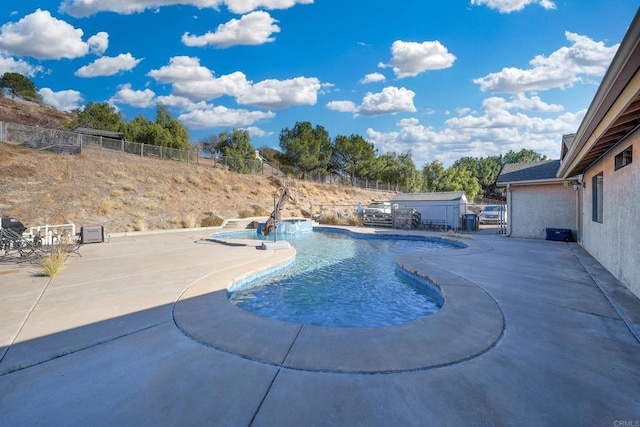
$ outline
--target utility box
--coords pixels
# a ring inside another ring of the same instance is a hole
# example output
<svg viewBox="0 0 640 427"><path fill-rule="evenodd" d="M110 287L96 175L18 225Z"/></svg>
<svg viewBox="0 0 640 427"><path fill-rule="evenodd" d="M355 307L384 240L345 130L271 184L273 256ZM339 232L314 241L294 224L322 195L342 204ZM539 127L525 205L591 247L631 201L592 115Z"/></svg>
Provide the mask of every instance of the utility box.
<svg viewBox="0 0 640 427"><path fill-rule="evenodd" d="M572 237L571 230L567 229L546 228L546 240L557 241L562 241L569 242L573 240Z"/></svg>
<svg viewBox="0 0 640 427"><path fill-rule="evenodd" d="M104 230L103 226L81 226L80 236L82 244L91 243L99 243L104 242Z"/></svg>

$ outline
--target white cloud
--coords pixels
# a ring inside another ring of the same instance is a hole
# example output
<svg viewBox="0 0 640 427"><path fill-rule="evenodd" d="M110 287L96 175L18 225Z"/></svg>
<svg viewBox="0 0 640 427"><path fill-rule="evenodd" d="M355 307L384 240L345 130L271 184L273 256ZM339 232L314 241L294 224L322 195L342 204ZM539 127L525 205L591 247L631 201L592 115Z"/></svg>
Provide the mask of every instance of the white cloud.
<svg viewBox="0 0 640 427"><path fill-rule="evenodd" d="M554 2L550 0L471 0L471 5L485 5L490 8L497 10L501 13L509 13L522 10L527 6L531 4L540 4L541 7L548 10L557 8Z"/></svg>
<svg viewBox="0 0 640 427"><path fill-rule="evenodd" d="M213 77L209 80L179 81L173 84L173 91L176 95L185 97L196 100L208 100L224 96L239 96L247 91L250 87L250 83L242 72L236 72L222 76L218 78Z"/></svg>
<svg viewBox="0 0 640 427"><path fill-rule="evenodd" d="M121 54L116 57L102 57L89 64L78 69L74 74L79 77L88 77L109 76L114 75L122 71L129 71L136 67L137 65L143 59L136 59L129 53Z"/></svg>
<svg viewBox="0 0 640 427"><path fill-rule="evenodd" d="M83 31L75 28L66 22L52 17L49 11L38 9L34 12L22 18L18 22L6 23L0 27L0 48L14 55L23 56L29 56L40 59L47 59L76 58L86 55L91 49L98 52L105 51L108 38L104 32L99 33L89 39L89 43L82 41Z"/></svg>
<svg viewBox="0 0 640 427"><path fill-rule="evenodd" d="M215 77L212 71L201 65L198 58L180 56L171 58L169 65L164 66L159 69L150 71L148 75L160 83L168 83L172 85L172 95L183 97L192 100L209 100L224 96L234 96L239 104L275 109L285 108L296 105L316 105L318 93L323 86L317 78L297 77L292 79L282 80L269 79L256 83L249 81L243 73L239 71L219 77Z"/></svg>
<svg viewBox="0 0 640 427"><path fill-rule="evenodd" d="M200 65L200 59L193 57L181 56L177 56L170 59L169 65L164 66L159 69L150 71L148 75L160 83L170 83L196 81L208 81L213 80L213 73L207 68Z"/></svg>
<svg viewBox="0 0 640 427"><path fill-rule="evenodd" d="M194 102L187 98L179 96L173 95L166 96L157 96L156 99L157 102L170 107L175 107L184 110L191 111L199 109L205 109L209 106L206 102L202 101L198 102Z"/></svg>
<svg viewBox="0 0 640 427"><path fill-rule="evenodd" d="M273 136L275 132L270 132L264 131L264 130L254 126L249 126L251 127L241 128L241 130L247 131L251 137L260 137Z"/></svg>
<svg viewBox="0 0 640 427"><path fill-rule="evenodd" d="M86 17L101 12L109 11L121 14L129 14L141 12L148 9L157 9L164 6L179 5L190 5L199 8L209 8L218 9L225 4L232 13L243 14L259 9L286 9L294 6L297 4L312 4L314 0L102 0L98 1L94 0L64 0L60 6L59 11L75 17Z"/></svg>
<svg viewBox="0 0 640 427"><path fill-rule="evenodd" d="M297 77L292 79L280 80L268 79L252 85L244 92L237 97L237 103L244 105L249 105L272 109L280 109L290 107L296 105L315 105L317 102L317 96L321 86L320 81L316 78Z"/></svg>
<svg viewBox="0 0 640 427"><path fill-rule="evenodd" d="M375 72L374 73L366 74L364 78L360 80L360 83L365 84L380 82L382 82L386 81L386 77L383 74Z"/></svg>
<svg viewBox="0 0 640 427"><path fill-rule="evenodd" d="M268 119L275 117L274 112L251 111L240 109L230 109L223 106L209 106L211 108L195 110L178 116L178 120L182 123L189 129L198 130L219 127L234 127L249 126L258 121Z"/></svg>
<svg viewBox="0 0 640 427"><path fill-rule="evenodd" d="M146 89L142 91L138 90L132 90L130 84L125 84L120 86L118 91L109 101L109 103L117 104L117 103L130 105L141 108L146 108L155 104L155 99L154 101L155 94L152 90Z"/></svg>
<svg viewBox="0 0 640 427"><path fill-rule="evenodd" d="M180 56L171 58L169 65L151 71L147 74L160 83L171 84L174 95L194 100L209 100L224 96L238 96L250 89L250 83L242 72L236 72L216 78L211 70L201 65L198 58Z"/></svg>
<svg viewBox="0 0 640 427"><path fill-rule="evenodd" d="M49 88L42 88L37 92L42 96L44 103L62 111L71 111L79 107L83 99L80 92L73 90L66 90L55 92Z"/></svg>
<svg viewBox="0 0 640 427"><path fill-rule="evenodd" d="M558 158L560 142L563 134L575 132L586 112L567 113L552 118L527 114L521 111L548 113L557 111L560 107L545 103L537 97L527 98L522 95L518 95L509 100L495 97L486 99L483 104L483 111L480 115L471 113L458 117L447 119L444 128L440 130L420 124L416 118L402 120L398 123L399 131L393 132L380 132L373 129L367 129L367 138L382 152L406 152L410 150L417 167L437 159L447 166L463 156L482 157L503 154L511 150L518 151L523 148L531 149L550 158Z"/></svg>
<svg viewBox="0 0 640 427"><path fill-rule="evenodd" d="M419 124L419 120L416 118L405 118L400 120L397 124L397 126L402 128L403 127L417 126Z"/></svg>
<svg viewBox="0 0 640 427"><path fill-rule="evenodd" d="M88 43L90 52L100 57L107 49L109 44L109 37L108 33L104 32L100 32L93 36L88 39Z"/></svg>
<svg viewBox="0 0 640 427"><path fill-rule="evenodd" d="M327 103L326 107L332 110L340 112L355 113L357 110L356 104L351 101L332 101Z"/></svg>
<svg viewBox="0 0 640 427"><path fill-rule="evenodd" d="M30 77L34 77L37 73L41 73L45 70L40 66L36 66L32 65L25 61L20 59L16 59L10 56L6 56L0 51L0 75L1 75L7 72L12 72L19 73L25 76Z"/></svg>
<svg viewBox="0 0 640 427"><path fill-rule="evenodd" d="M277 21L270 16L269 13L262 11L256 11L243 16L239 19L234 19L224 24L219 25L214 33L209 32L201 36L196 36L185 33L182 37L182 42L188 46L202 46L211 45L221 48L226 48L238 45L259 45L275 41L271 34L280 32L280 28L276 24Z"/></svg>
<svg viewBox="0 0 640 427"><path fill-rule="evenodd" d="M530 60L531 68L525 70L511 67L473 80L484 91L514 93L529 91L546 90L554 88L566 88L583 81L584 76L603 76L619 46L606 47L603 42L596 42L588 37L565 31L565 36L571 45L560 48L549 56L539 55Z"/></svg>
<svg viewBox="0 0 640 427"><path fill-rule="evenodd" d="M562 105L556 104L548 104L541 100L539 96L534 95L529 98L525 95L520 93L513 95L509 101L501 97L494 97L486 98L483 102L483 108L487 111L512 110L523 110L535 112L559 112L564 109ZM468 112L459 111L459 114L467 114Z"/></svg>
<svg viewBox="0 0 640 427"><path fill-rule="evenodd" d="M357 107L356 112L358 114L370 116L399 113L400 112L416 112L413 100L415 92L405 88L399 88L392 86L383 88L382 92L376 93L367 93L364 97L360 106Z"/></svg>
<svg viewBox="0 0 640 427"><path fill-rule="evenodd" d="M408 42L397 40L392 45L392 58L388 64L379 63L379 67L385 68L391 66L397 78L413 77L423 72L430 70L437 70L451 67L456 59L454 55L448 52L447 48L438 41L426 41L422 43Z"/></svg>
<svg viewBox="0 0 640 427"><path fill-rule="evenodd" d="M266 9L287 9L299 4L313 4L315 0L225 0L224 2L231 11L238 14L243 14L254 10L263 8Z"/></svg>

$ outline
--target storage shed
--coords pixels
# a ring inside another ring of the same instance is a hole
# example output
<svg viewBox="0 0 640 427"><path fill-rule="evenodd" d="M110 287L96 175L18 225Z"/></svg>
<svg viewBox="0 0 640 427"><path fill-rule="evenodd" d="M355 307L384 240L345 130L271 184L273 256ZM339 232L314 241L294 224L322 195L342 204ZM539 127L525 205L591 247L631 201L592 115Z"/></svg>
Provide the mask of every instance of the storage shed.
<svg viewBox="0 0 640 427"><path fill-rule="evenodd" d="M459 229L461 218L466 212L467 206L467 197L463 191L455 192L412 193L401 193L395 196L391 201L393 207L415 209L420 215L422 228L431 228Z"/></svg>

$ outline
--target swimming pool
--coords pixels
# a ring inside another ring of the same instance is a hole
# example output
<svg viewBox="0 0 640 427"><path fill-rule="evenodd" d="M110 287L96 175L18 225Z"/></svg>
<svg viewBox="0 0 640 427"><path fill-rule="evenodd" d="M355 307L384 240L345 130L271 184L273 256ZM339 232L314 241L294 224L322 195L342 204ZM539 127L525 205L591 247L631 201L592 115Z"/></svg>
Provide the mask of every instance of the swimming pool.
<svg viewBox="0 0 640 427"><path fill-rule="evenodd" d="M429 239L405 236L348 235L334 231L317 231L285 236L298 252L295 261L284 269L267 276L258 277L235 285L228 292L229 300L238 307L259 315L289 322L332 327L369 327L399 324L435 313L442 305L444 301L438 290L426 281L412 276L395 266L395 259L398 254L455 248L461 246L439 239ZM244 232L243 236L236 234L226 236L249 238L257 234Z"/></svg>

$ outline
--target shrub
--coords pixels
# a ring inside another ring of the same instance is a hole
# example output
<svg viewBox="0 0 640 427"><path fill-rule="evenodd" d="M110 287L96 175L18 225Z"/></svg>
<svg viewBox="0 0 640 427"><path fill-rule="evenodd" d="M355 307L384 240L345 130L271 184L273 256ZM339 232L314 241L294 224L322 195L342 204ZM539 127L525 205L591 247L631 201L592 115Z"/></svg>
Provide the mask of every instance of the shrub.
<svg viewBox="0 0 640 427"><path fill-rule="evenodd" d="M69 254L67 250L63 246L59 246L53 248L47 257L44 258L41 265L42 265L44 275L48 277L52 277L56 275L62 268L66 263Z"/></svg>
<svg viewBox="0 0 640 427"><path fill-rule="evenodd" d="M328 213L323 215L319 218L319 222L323 224L340 225L344 225L357 226L361 225L361 220L357 216L349 215L338 216L337 214L332 212L333 213Z"/></svg>
<svg viewBox="0 0 640 427"><path fill-rule="evenodd" d="M239 218L248 218L253 216L253 212L245 209L246 210L241 210L238 215Z"/></svg>
<svg viewBox="0 0 640 427"><path fill-rule="evenodd" d="M196 224L196 220L194 216L192 215L188 215L183 219L182 223L184 228L194 228Z"/></svg>
<svg viewBox="0 0 640 427"><path fill-rule="evenodd" d="M270 212L269 212L260 206L254 204L253 209L254 216L269 216L270 214Z"/></svg>
<svg viewBox="0 0 640 427"><path fill-rule="evenodd" d="M282 182L279 178L272 176L271 175L268 179L268 180L274 187L278 187L278 188L282 186Z"/></svg>
<svg viewBox="0 0 640 427"><path fill-rule="evenodd" d="M324 214L319 218L319 222L323 224L338 225L345 225L343 221L334 213L327 213L329 214Z"/></svg>
<svg viewBox="0 0 640 427"><path fill-rule="evenodd" d="M201 222L201 227L214 227L221 226L223 222L223 219L219 217L215 216L211 216L204 218Z"/></svg>
<svg viewBox="0 0 640 427"><path fill-rule="evenodd" d="M189 176L188 180L193 186L197 188L201 188L202 186L202 181L199 177L195 176Z"/></svg>
<svg viewBox="0 0 640 427"><path fill-rule="evenodd" d="M114 207L113 201L103 201L99 206L97 210L99 214L104 216L109 214L112 210Z"/></svg>

